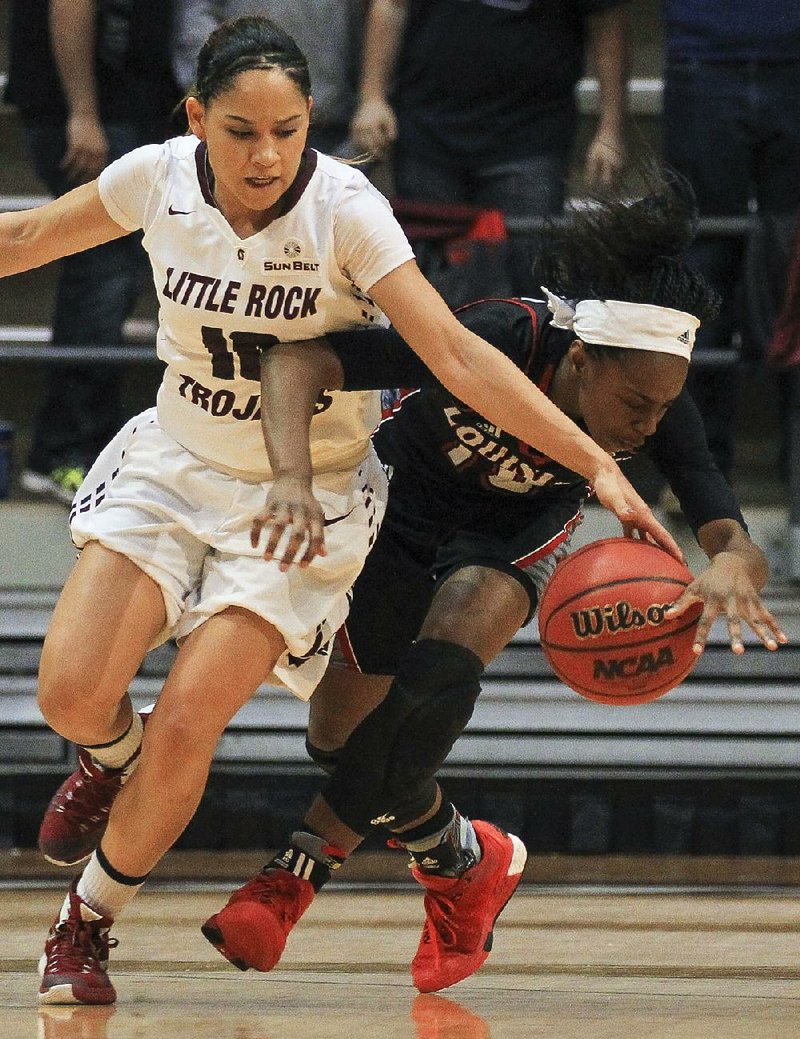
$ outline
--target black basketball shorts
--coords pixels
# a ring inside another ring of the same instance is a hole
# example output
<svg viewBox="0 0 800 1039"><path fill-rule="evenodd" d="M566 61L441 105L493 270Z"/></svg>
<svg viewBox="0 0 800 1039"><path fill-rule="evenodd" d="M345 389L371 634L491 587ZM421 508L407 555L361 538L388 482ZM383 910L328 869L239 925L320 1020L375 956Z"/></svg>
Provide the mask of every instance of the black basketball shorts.
<svg viewBox="0 0 800 1039"><path fill-rule="evenodd" d="M349 667L367 674L395 674L410 644L416 639L439 582L458 569L478 565L508 573L520 581L531 599L530 618L535 611L541 590L558 560L566 553L572 532L582 519L581 500L569 494L562 497L538 495L519 500L498 495L460 497L453 487L420 482L410 475L394 473L391 479L387 511L380 533L352 590L351 612L337 635L331 666Z"/></svg>

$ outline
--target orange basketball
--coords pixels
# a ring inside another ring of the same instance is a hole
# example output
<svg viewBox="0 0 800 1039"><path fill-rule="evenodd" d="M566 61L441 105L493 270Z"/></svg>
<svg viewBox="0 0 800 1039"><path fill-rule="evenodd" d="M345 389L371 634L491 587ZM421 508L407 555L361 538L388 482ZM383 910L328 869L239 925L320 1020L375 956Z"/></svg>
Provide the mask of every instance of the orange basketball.
<svg viewBox="0 0 800 1039"><path fill-rule="evenodd" d="M620 537L598 540L579 549L559 562L541 597L538 614L541 644L547 659L557 676L575 691L590 700L613 705L641 704L655 699L676 686L689 674L698 659L692 650L702 605L698 603L675 620L665 620L664 613L694 578L690 570L665 551L649 543Z"/></svg>

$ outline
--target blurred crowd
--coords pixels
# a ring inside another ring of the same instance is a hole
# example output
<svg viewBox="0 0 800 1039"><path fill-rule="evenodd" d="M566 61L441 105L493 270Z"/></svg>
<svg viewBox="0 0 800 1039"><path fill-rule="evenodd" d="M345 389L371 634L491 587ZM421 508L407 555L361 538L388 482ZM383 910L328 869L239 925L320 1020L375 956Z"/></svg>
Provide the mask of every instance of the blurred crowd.
<svg viewBox="0 0 800 1039"><path fill-rule="evenodd" d="M392 197L425 272L453 305L486 294L539 295L530 273L541 221L559 216L570 197L601 194L620 185L641 144L628 113L631 38L638 25L636 0L12 0L8 102L16 106L36 172L54 196L95 177L106 164L136 146L182 132L179 101L189 89L197 50L215 24L246 14L268 15L293 34L310 59L314 102L311 147L362 164L378 187ZM691 258L723 299L719 318L701 330L690 385L704 418L712 451L726 476L732 471L742 357L771 362L782 410L781 477L789 482L789 420L794 368L800 356L800 260L795 228L800 196L800 6L782 0L662 0L660 11L663 44L662 157L691 182L702 222ZM27 490L69 501L97 453L123 421L118 367L78 363L52 367L35 424L32 447L20 480ZM116 344L145 284L144 252L133 235L62 262L52 323L55 344ZM576 86L587 75L597 80L598 104L589 139L580 138ZM742 234L743 217L754 233Z"/></svg>

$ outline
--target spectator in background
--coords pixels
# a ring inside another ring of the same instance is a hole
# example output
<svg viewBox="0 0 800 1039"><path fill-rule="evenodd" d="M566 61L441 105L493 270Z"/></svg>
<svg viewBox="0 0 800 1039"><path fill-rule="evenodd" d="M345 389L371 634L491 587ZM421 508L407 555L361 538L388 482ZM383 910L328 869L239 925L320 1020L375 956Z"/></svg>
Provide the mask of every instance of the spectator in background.
<svg viewBox="0 0 800 1039"><path fill-rule="evenodd" d="M308 142L314 149L342 158L353 157L353 147L349 135L350 122L355 108L359 71L365 0L176 0L173 50L175 75L182 91L191 89L199 49L208 36L222 21L246 15L270 17L295 39L308 57L314 98Z"/></svg>
<svg viewBox="0 0 800 1039"><path fill-rule="evenodd" d="M800 5L782 0L727 0L725 4L694 0L664 0L665 49L663 129L665 159L689 179L695 190L701 216L745 216L755 208L762 217L787 223L800 206ZM745 239L729 235L700 236L689 258L724 299L719 318L700 329L697 342L699 349L730 349L733 332L738 325L735 303L746 249ZM689 387L704 418L708 441L719 467L729 476L734 458L735 412L739 391L736 365L690 372ZM786 463L787 430L784 422L782 457Z"/></svg>
<svg viewBox="0 0 800 1039"><path fill-rule="evenodd" d="M55 197L95 178L108 163L136 147L167 136L169 114L177 98L165 42L169 40L171 3L160 0L12 0L9 76L5 100L17 107L37 174ZM49 366L44 398L34 424L32 449L21 477L22 486L33 493L50 495L69 503L96 455L122 423L119 367L111 365L81 363ZM51 336L56 345L119 344L123 327L145 285L147 261L138 238L126 237L61 261Z"/></svg>
<svg viewBox="0 0 800 1039"><path fill-rule="evenodd" d="M401 199L467 204L500 209L506 216L523 219L562 212L568 169L577 129L575 86L584 71L587 47L600 85L600 119L586 157L586 178L591 186L607 186L618 173L624 158L623 130L627 71L627 9L621 0L373 0L367 17L360 101L353 123L354 144L382 160L392 152L395 187ZM514 235L510 247L510 290L518 295L530 291L531 236Z"/></svg>

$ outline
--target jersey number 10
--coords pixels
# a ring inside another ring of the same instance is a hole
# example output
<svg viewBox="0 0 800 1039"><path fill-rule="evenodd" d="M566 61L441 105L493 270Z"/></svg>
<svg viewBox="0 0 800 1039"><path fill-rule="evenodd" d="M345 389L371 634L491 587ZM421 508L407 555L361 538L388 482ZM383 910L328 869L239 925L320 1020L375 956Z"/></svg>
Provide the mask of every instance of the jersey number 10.
<svg viewBox="0 0 800 1039"><path fill-rule="evenodd" d="M222 330L218 327L202 326L201 331L204 346L211 356L213 376L221 380L232 380L236 377L235 368L235 358L238 357L240 374L243 379L260 382L260 354L280 341L276 336L262 333L243 331L229 333L229 343Z"/></svg>

